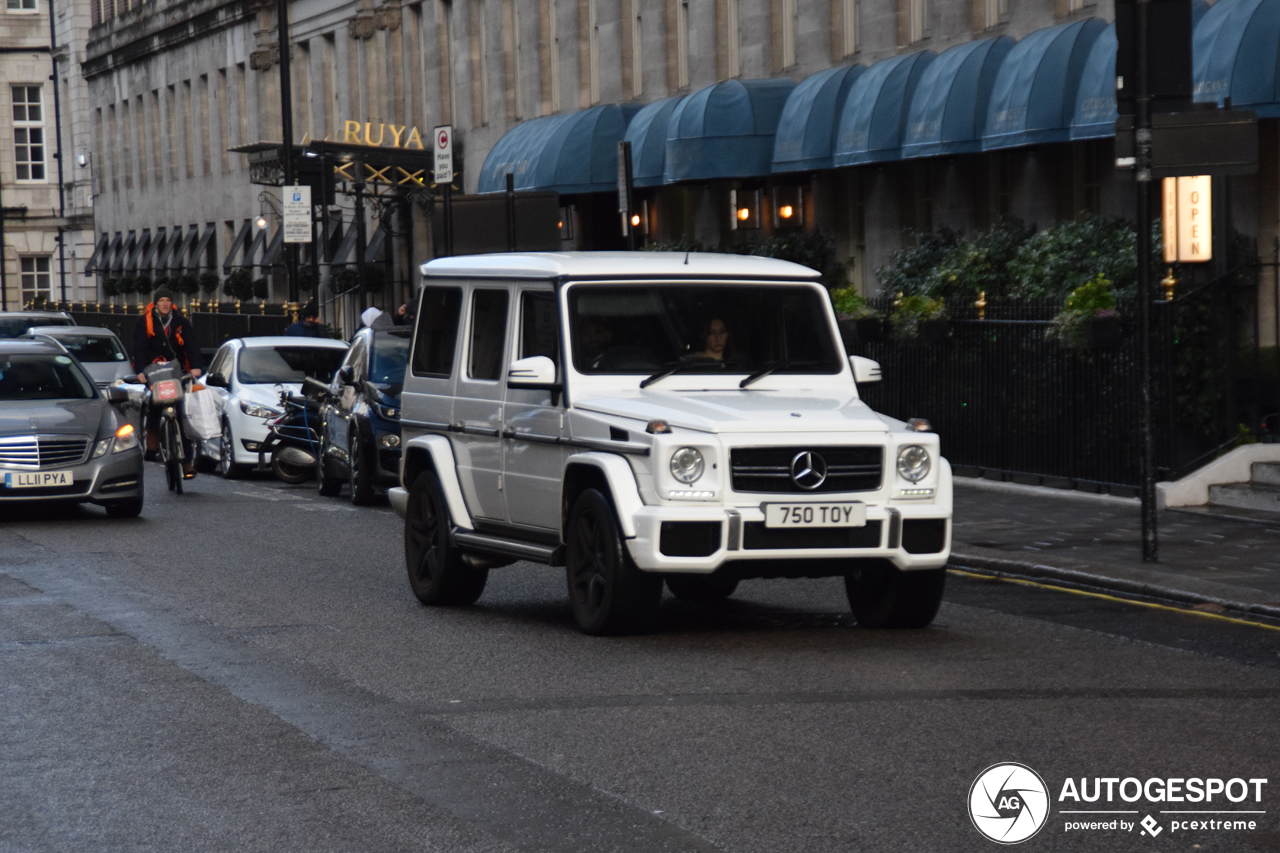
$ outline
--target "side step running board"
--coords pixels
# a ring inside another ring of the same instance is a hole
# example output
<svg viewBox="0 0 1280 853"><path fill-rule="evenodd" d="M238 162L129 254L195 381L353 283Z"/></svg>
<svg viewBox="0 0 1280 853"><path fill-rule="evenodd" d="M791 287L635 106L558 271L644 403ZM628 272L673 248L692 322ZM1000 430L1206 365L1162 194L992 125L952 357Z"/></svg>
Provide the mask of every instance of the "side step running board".
<svg viewBox="0 0 1280 853"><path fill-rule="evenodd" d="M490 554L499 554L554 566L564 566L564 545L555 546L541 545L511 540L483 534L455 529L453 533L454 542L460 548L467 551L478 551Z"/></svg>

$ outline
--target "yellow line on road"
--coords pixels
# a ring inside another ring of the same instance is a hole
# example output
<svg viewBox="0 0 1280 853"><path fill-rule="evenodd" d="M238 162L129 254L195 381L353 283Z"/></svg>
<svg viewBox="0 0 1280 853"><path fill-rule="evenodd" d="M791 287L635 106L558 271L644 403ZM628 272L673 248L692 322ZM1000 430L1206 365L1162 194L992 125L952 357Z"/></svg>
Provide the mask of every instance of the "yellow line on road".
<svg viewBox="0 0 1280 853"><path fill-rule="evenodd" d="M1280 631L1280 626L1257 622L1189 608L1178 607L1082 590L1018 578L988 575L948 567L947 572L979 580L1006 582L1036 587L1071 594L1134 605L1143 607L1220 620L1236 624L1276 631Z"/></svg>

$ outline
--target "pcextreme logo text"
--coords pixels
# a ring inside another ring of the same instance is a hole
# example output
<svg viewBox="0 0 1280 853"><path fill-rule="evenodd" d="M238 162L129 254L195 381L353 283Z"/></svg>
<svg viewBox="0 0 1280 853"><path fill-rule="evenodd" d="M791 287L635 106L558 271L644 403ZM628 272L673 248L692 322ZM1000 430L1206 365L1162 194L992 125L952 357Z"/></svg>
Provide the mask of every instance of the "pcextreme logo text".
<svg viewBox="0 0 1280 853"><path fill-rule="evenodd" d="M1167 831L1172 835L1205 837L1227 833L1252 832L1264 827L1267 815L1264 800L1268 778L1187 776L1140 778L1136 776L1068 777L1057 786L1057 798L1052 798L1049 786L1036 770L1020 763L1006 762L990 766L976 777L969 790L968 811L976 831L995 843L1009 845L1028 841L1047 825L1056 824L1066 833L1092 833L1101 838L1109 834L1134 833L1153 838Z"/></svg>

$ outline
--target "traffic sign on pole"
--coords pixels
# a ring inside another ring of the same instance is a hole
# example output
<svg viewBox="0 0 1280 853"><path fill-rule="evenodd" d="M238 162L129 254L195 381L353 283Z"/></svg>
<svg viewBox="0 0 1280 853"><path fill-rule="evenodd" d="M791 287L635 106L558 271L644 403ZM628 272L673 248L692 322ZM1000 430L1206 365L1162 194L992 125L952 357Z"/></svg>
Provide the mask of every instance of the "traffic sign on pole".
<svg viewBox="0 0 1280 853"><path fill-rule="evenodd" d="M312 224L311 186L285 186L283 190L283 223L285 243L311 243L313 235Z"/></svg>
<svg viewBox="0 0 1280 853"><path fill-rule="evenodd" d="M451 184L454 179L453 158L452 150L453 146L452 125L435 127L433 132L434 146L434 180L437 185L444 185Z"/></svg>

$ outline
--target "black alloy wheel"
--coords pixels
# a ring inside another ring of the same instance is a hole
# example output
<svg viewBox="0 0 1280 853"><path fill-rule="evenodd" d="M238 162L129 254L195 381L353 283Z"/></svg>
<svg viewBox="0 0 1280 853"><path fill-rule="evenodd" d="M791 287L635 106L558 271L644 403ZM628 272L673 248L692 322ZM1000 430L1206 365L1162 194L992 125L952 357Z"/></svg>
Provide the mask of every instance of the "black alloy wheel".
<svg viewBox="0 0 1280 853"><path fill-rule="evenodd" d="M316 473L316 478L320 495L326 497L334 497L340 494L342 486L342 482L333 478L329 471L328 457L331 453L323 427L322 428Z"/></svg>
<svg viewBox="0 0 1280 853"><path fill-rule="evenodd" d="M438 479L432 470L418 474L410 489L406 508L404 537L406 566L411 587L418 600L428 606L472 604L481 596L487 582L488 570L467 566L452 540L447 505Z"/></svg>
<svg viewBox="0 0 1280 853"><path fill-rule="evenodd" d="M612 502L598 490L588 489L574 502L566 533L566 571L569 595L575 619L583 632L594 635L641 633L650 629L655 621L662 594L662 575L639 571L626 551Z"/></svg>
<svg viewBox="0 0 1280 853"><path fill-rule="evenodd" d="M358 423L353 421L349 442L349 478L351 502L358 506L370 505L374 500L374 490L369 460L364 451L364 444Z"/></svg>
<svg viewBox="0 0 1280 853"><path fill-rule="evenodd" d="M846 593L853 613L860 626L875 629L917 629L927 627L937 614L944 593L946 574L945 568L908 571L901 571L887 561L868 561L845 574Z"/></svg>
<svg viewBox="0 0 1280 853"><path fill-rule="evenodd" d="M233 453L234 441L229 422L224 419L222 423L220 442L218 473L225 479L239 479L243 473L243 466L235 463Z"/></svg>
<svg viewBox="0 0 1280 853"><path fill-rule="evenodd" d="M673 595L679 599L702 603L716 602L729 598L737 589L739 582L736 578L712 575L672 574L666 576L666 585Z"/></svg>

